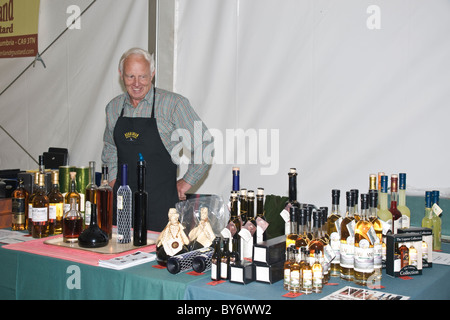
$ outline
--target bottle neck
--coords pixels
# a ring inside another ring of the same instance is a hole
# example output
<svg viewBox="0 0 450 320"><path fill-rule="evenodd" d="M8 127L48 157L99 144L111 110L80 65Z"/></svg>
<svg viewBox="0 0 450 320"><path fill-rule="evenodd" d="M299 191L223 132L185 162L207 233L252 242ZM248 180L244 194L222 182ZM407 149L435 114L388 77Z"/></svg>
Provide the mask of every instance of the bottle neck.
<svg viewBox="0 0 450 320"><path fill-rule="evenodd" d="M401 206L406 206L406 190L404 189L399 189L398 196L398 205Z"/></svg>
<svg viewBox="0 0 450 320"><path fill-rule="evenodd" d="M398 198L398 192L394 191L392 192L391 193L391 201L390 208L392 209L397 208Z"/></svg>

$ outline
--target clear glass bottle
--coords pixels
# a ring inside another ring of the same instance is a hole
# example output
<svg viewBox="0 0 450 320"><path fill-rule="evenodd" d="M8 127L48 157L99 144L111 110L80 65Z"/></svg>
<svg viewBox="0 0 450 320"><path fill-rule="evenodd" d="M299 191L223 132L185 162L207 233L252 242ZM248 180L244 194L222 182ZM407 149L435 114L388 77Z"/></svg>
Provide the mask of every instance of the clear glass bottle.
<svg viewBox="0 0 450 320"><path fill-rule="evenodd" d="M401 212L402 216L401 221L401 228L408 228L410 227L411 217L410 209L407 207L406 202L406 173L400 173L399 175L398 196L398 204L397 209Z"/></svg>
<svg viewBox="0 0 450 320"><path fill-rule="evenodd" d="M312 283L312 291L315 293L320 293L322 292L323 284L323 268L321 262L321 253L317 248L314 253L314 262L312 266L312 274L313 278Z"/></svg>
<svg viewBox="0 0 450 320"><path fill-rule="evenodd" d="M294 249L296 248L291 247L287 247L286 250L286 256L284 264L284 271L283 286L284 290L290 291L290 283L291 279L290 275L291 271L291 266L294 262Z"/></svg>
<svg viewBox="0 0 450 320"><path fill-rule="evenodd" d="M64 213L70 210L70 199L74 197L77 201L77 210L81 209L80 208L81 195L77 192L76 181L76 172L70 172L70 179L69 191L65 194L64 199Z"/></svg>
<svg viewBox="0 0 450 320"><path fill-rule="evenodd" d="M332 201L331 212L327 220L327 233L330 239L330 245L333 250L335 257L330 264L330 276L336 277L340 277L340 226L342 219L340 211L340 190L336 189L332 189Z"/></svg>
<svg viewBox="0 0 450 320"><path fill-rule="evenodd" d="M384 245L384 252L386 251L382 231L383 231L381 223L377 215L377 206L378 190L369 190L369 219L372 224L376 234L377 238L374 243L374 268L375 280L381 280L382 276L383 247Z"/></svg>
<svg viewBox="0 0 450 320"><path fill-rule="evenodd" d="M55 170L51 172L52 187L48 194L49 202L49 235L56 234L61 234L63 225L63 216L64 198L60 191L59 184L59 171Z"/></svg>
<svg viewBox="0 0 450 320"><path fill-rule="evenodd" d="M433 212L432 217L433 240L433 250L441 250L441 237L442 223L440 215L439 204L439 191L437 190L433 190L431 194L432 212Z"/></svg>
<svg viewBox="0 0 450 320"><path fill-rule="evenodd" d="M113 190L109 184L108 179L108 168L104 163L102 166L102 181L100 186L97 190L97 205L98 225L108 236L110 240L112 237L112 232L113 210Z"/></svg>
<svg viewBox="0 0 450 320"><path fill-rule="evenodd" d="M293 206L291 207L290 208L290 231L288 235L286 237L286 248L290 246L295 247L297 238L298 238L297 223L298 211L298 207Z"/></svg>
<svg viewBox="0 0 450 320"><path fill-rule="evenodd" d="M286 283L284 284L284 288L289 291L291 293L299 293L300 291L300 269L299 260L300 260L298 256L299 255L298 250L293 247L288 247L289 251L291 252L290 257L289 269L287 271L285 268L285 278L286 280L286 274L289 273L288 281L287 279L288 284L287 289L286 288Z"/></svg>
<svg viewBox="0 0 450 320"><path fill-rule="evenodd" d="M379 201L379 208L377 214L379 218L380 219L385 222L392 226L392 215L389 210L388 207L388 176L384 175L382 175L380 181L380 187L378 199Z"/></svg>
<svg viewBox="0 0 450 320"><path fill-rule="evenodd" d="M342 221L340 228L341 232L340 237L340 275L341 279L349 281L353 281L354 277L354 228L353 205L353 194L350 192L346 192L346 200L347 204L346 215Z"/></svg>
<svg viewBox="0 0 450 320"><path fill-rule="evenodd" d="M23 178L18 178L18 185L11 195L12 209L13 216L12 217L12 231L19 231L26 230L26 226L28 213L28 204L29 196L28 192L25 188Z"/></svg>
<svg viewBox="0 0 450 320"><path fill-rule="evenodd" d="M95 165L96 165L95 161L90 161L89 164L89 183L86 187L85 192L85 203L84 224L84 228L86 228L90 225L91 215L92 210L91 207L92 204L97 204L97 191L98 187L95 180L96 171L95 170Z"/></svg>
<svg viewBox="0 0 450 320"><path fill-rule="evenodd" d="M356 224L355 228L354 255L354 283L361 285L367 285L369 278L374 274L374 244L378 239L372 224L369 219L369 215L368 211L369 207L369 194L361 194L361 204L360 219Z"/></svg>
<svg viewBox="0 0 450 320"><path fill-rule="evenodd" d="M391 200L389 212L390 210L392 217L392 229L391 229L394 234L398 234L397 233L398 228L401 228L402 219L402 215L400 211L399 211L397 207L398 199L398 177L396 174L392 174L391 177Z"/></svg>
<svg viewBox="0 0 450 320"><path fill-rule="evenodd" d="M320 254L320 260L322 263L323 259L324 247L324 243L321 237L320 228L320 223L319 212L315 210L312 214L313 218L312 229L312 240L310 241L308 246L310 255L310 261L314 261L314 258L317 250Z"/></svg>
<svg viewBox="0 0 450 320"><path fill-rule="evenodd" d="M47 194L45 184L45 174L38 173L38 189L33 199L33 209L32 232L32 238L42 238L48 236L48 224L49 204L49 200L46 194Z"/></svg>
<svg viewBox="0 0 450 320"><path fill-rule="evenodd" d="M302 279L301 284L301 292L305 294L311 294L313 289L313 277L312 266L308 263L307 259L307 255L310 253L306 250L308 249L303 249L303 255L302 260L305 261L302 265L301 270L301 275Z"/></svg>
<svg viewBox="0 0 450 320"><path fill-rule="evenodd" d="M78 238L81 234L83 230L83 219L81 213L77 208L77 203L75 198L71 198L70 201L71 201L70 206L70 210L65 213L63 219L63 225L62 229L63 237L63 242L70 243L74 243L78 242Z"/></svg>
<svg viewBox="0 0 450 320"><path fill-rule="evenodd" d="M117 191L117 241L120 243L131 243L132 218L132 193L131 189L128 184L128 167L127 163L122 165L121 180L121 184Z"/></svg>

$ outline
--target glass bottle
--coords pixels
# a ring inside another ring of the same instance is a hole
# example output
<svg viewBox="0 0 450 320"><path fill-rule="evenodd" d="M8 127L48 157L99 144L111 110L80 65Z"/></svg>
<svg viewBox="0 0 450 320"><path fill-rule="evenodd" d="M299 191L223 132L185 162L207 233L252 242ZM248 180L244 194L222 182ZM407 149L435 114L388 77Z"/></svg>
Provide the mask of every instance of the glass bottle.
<svg viewBox="0 0 450 320"><path fill-rule="evenodd" d="M433 227L432 222L432 218L431 199L431 191L426 191L425 194L425 214L423 219L422 220L421 226L423 227L432 229Z"/></svg>
<svg viewBox="0 0 450 320"><path fill-rule="evenodd" d="M241 226L244 226L246 223L248 219L248 215L247 217L248 211L248 206L247 193L247 189L245 188L241 188L239 195L239 215L241 222Z"/></svg>
<svg viewBox="0 0 450 320"><path fill-rule="evenodd" d="M28 213L28 204L29 196L28 192L25 188L23 178L19 178L17 188L13 192L11 196L12 206L12 214L13 212L12 221L12 231L19 231L26 230L26 226Z"/></svg>
<svg viewBox="0 0 450 320"><path fill-rule="evenodd" d="M109 239L113 238L112 237L113 203L113 190L109 184L108 179L108 168L104 163L102 166L102 179L101 184L97 190L97 207L98 223L100 228L108 235Z"/></svg>
<svg viewBox="0 0 450 320"><path fill-rule="evenodd" d="M327 220L327 233L330 239L330 245L336 257L331 261L330 266L330 276L336 277L340 277L340 226L342 219L340 211L340 190L336 189L332 189L332 201L331 212Z"/></svg>
<svg viewBox="0 0 450 320"><path fill-rule="evenodd" d="M286 237L286 248L290 246L295 247L297 238L298 238L297 224L297 220L298 212L299 208L294 206L290 207L290 232Z"/></svg>
<svg viewBox="0 0 450 320"><path fill-rule="evenodd" d="M354 277L354 228L353 205L353 194L350 192L346 192L346 198L347 204L346 215L341 223L340 230L341 231L340 238L340 278L346 280L353 281Z"/></svg>
<svg viewBox="0 0 450 320"><path fill-rule="evenodd" d="M400 265L401 269L409 265L409 250L407 246L403 243L400 243L399 245L400 261Z"/></svg>
<svg viewBox="0 0 450 320"><path fill-rule="evenodd" d="M117 241L120 243L131 243L132 212L132 193L131 189L128 184L128 167L127 163L122 165L121 180L121 184L117 191Z"/></svg>
<svg viewBox="0 0 450 320"><path fill-rule="evenodd" d="M70 199L74 197L77 201L77 210L81 209L80 208L80 204L81 198L80 194L76 191L76 172L70 172L70 179L69 191L65 194L64 199L64 213L70 210Z"/></svg>
<svg viewBox="0 0 450 320"><path fill-rule="evenodd" d="M220 262L220 278L224 280L228 280L229 278L230 257L229 244L229 239L224 237L223 242L223 248L221 257Z"/></svg>
<svg viewBox="0 0 450 320"><path fill-rule="evenodd" d="M91 204L91 219L89 227L84 230L81 234L78 239L78 243L80 247L91 248L97 248L106 246L109 242L109 238L107 234L100 228L98 224L97 209L97 204Z"/></svg>
<svg viewBox="0 0 450 320"><path fill-rule="evenodd" d="M384 252L386 252L382 231L383 231L381 223L377 215L377 206L378 190L369 190L369 221L371 222L376 234L377 238L374 243L374 273L377 280L381 280L382 274L383 249L384 245Z"/></svg>
<svg viewBox="0 0 450 320"><path fill-rule="evenodd" d="M360 285L367 285L368 279L374 274L374 244L378 239L372 224L369 219L368 215L369 201L369 194L361 194L361 218L356 224L355 228L354 255L354 282Z"/></svg>
<svg viewBox="0 0 450 320"><path fill-rule="evenodd" d="M396 174L392 174L391 177L391 202L389 211L391 212L392 218L392 229L391 229L394 234L398 234L397 233L398 228L401 228L402 219L402 215L400 211L397 209L398 197L398 177Z"/></svg>
<svg viewBox="0 0 450 320"><path fill-rule="evenodd" d="M290 170L288 174L289 179L288 182L288 200L285 205L289 205L294 206L300 208L300 204L297 200L297 173L296 168L290 168Z"/></svg>
<svg viewBox="0 0 450 320"><path fill-rule="evenodd" d="M55 170L51 172L52 187L48 194L49 202L49 235L54 234L61 234L63 226L63 214L64 198L60 191L59 184L59 171Z"/></svg>
<svg viewBox="0 0 450 320"><path fill-rule="evenodd" d="M388 188L388 178L386 175L382 175L380 181L380 187L378 201L379 199L379 209L377 213L378 217L383 221L387 223L392 226L392 215L389 210L388 207L388 192L387 194Z"/></svg>
<svg viewBox="0 0 450 320"><path fill-rule="evenodd" d="M146 162L141 154L139 154L139 160L137 164L137 189L134 193L134 201L133 199L134 207L133 236L133 242L135 246L142 246L147 244L147 221L148 199L148 194L145 188L146 183L145 179L146 175Z"/></svg>
<svg viewBox="0 0 450 320"><path fill-rule="evenodd" d="M264 188L259 188L257 189L256 200L256 221L258 224L258 219L262 219L262 220L266 221L264 207ZM267 234L264 229L258 228L257 227L256 238L256 242L266 241L267 239Z"/></svg>
<svg viewBox="0 0 450 320"><path fill-rule="evenodd" d="M322 262L323 258L324 248L324 244L321 238L320 229L320 223L319 214L318 210L313 212L313 216L312 233L313 237L308 246L309 250L310 257L310 261L314 261L314 258L317 250L320 254L320 259Z"/></svg>
<svg viewBox="0 0 450 320"><path fill-rule="evenodd" d="M302 247L308 248L309 244L309 239L307 238L306 229L306 213L307 209L305 208L300 208L299 213L299 222L297 226L298 230L298 236L295 243L295 248L299 250L300 251Z"/></svg>
<svg viewBox="0 0 450 320"><path fill-rule="evenodd" d="M70 243L74 243L78 242L78 238L81 234L83 230L83 219L80 211L77 210L77 204L75 198L71 198L70 201L71 201L70 206L70 210L65 213L63 219L63 225L62 229L63 237L63 242Z"/></svg>
<svg viewBox="0 0 450 320"><path fill-rule="evenodd" d="M32 238L42 238L48 236L48 223L49 205L49 201L45 187L45 174L38 173L38 189L33 199L33 209L32 232Z"/></svg>
<svg viewBox="0 0 450 320"><path fill-rule="evenodd" d="M240 168L238 167L233 167L232 170L232 191L239 192L240 188Z"/></svg>
<svg viewBox="0 0 450 320"><path fill-rule="evenodd" d="M406 173L400 173L399 176L398 197L398 204L397 209L401 212L402 216L401 221L401 228L408 228L410 227L411 215L410 210L407 206L406 203Z"/></svg>
<svg viewBox="0 0 450 320"><path fill-rule="evenodd" d="M302 278L301 283L302 283L301 288L301 292L305 294L311 294L313 289L313 278L312 267L309 262L308 264L307 255L310 255L309 254L306 248L303 249L303 255L302 260L305 262L302 264L301 273Z"/></svg>
<svg viewBox="0 0 450 320"><path fill-rule="evenodd" d="M90 161L89 164L89 183L86 187L85 192L85 203L84 224L84 228L86 228L90 225L91 213L91 204L97 204L97 191L98 187L95 180L95 165L96 165L95 161Z"/></svg>
<svg viewBox="0 0 450 320"><path fill-rule="evenodd" d="M312 291L315 293L320 293L322 292L323 282L323 269L320 259L321 253L317 248L314 253L314 262L312 266L312 278L313 276L312 285Z"/></svg>
<svg viewBox="0 0 450 320"><path fill-rule="evenodd" d="M283 288L288 291L290 290L290 286L291 276L290 277L291 271L291 266L294 262L294 248L292 247L287 247L286 250L286 256L283 268L284 269Z"/></svg>
<svg viewBox="0 0 450 320"><path fill-rule="evenodd" d="M233 238L231 239L232 245L232 249L230 255L230 266L236 265L240 265L241 261L240 256L239 244L239 240L235 238Z"/></svg>
<svg viewBox="0 0 450 320"><path fill-rule="evenodd" d="M416 248L415 248L412 243L411 246L409 248L409 265L413 266L418 267L418 253Z"/></svg>
<svg viewBox="0 0 450 320"><path fill-rule="evenodd" d="M369 193L372 190L377 190L377 176L374 174L370 174L369 177Z"/></svg>
<svg viewBox="0 0 450 320"><path fill-rule="evenodd" d="M252 223L254 226L254 230L255 230L252 236L253 238L253 244L256 244L257 240L257 234L256 229L257 231L257 226L255 212L255 195L253 190L249 190L248 192L247 199L247 208L248 206L247 214L248 222Z"/></svg>
<svg viewBox="0 0 450 320"><path fill-rule="evenodd" d="M357 189L353 189L349 191L353 193L354 204L353 207L353 213L355 221L355 223L359 221L360 220L360 216L358 204L359 190Z"/></svg>
<svg viewBox="0 0 450 320"><path fill-rule="evenodd" d="M387 175L386 178L381 178L386 175L385 174L384 172L378 172L378 183L377 187L378 193L378 200L377 209L379 212L380 208L380 203L382 199L381 195L382 185L382 180L385 179L386 179L386 184L387 182ZM387 184L386 186L386 190L385 192L387 193ZM386 196L386 202L387 200L387 195ZM386 205L387 207L387 204Z"/></svg>
<svg viewBox="0 0 450 320"><path fill-rule="evenodd" d="M441 216L440 218L441 211L439 207L439 191L435 190L431 192L432 213L433 211L432 218L433 240L433 250L441 250L441 233L442 225Z"/></svg>
<svg viewBox="0 0 450 320"><path fill-rule="evenodd" d="M286 278L286 274L289 273L288 283L287 290L286 288L286 284L284 287L287 291L288 289L290 293L299 293L300 291L300 268L298 254L298 250L293 247L289 247L290 254L289 269L290 270L285 270L285 280Z"/></svg>
<svg viewBox="0 0 450 320"><path fill-rule="evenodd" d="M241 222L238 215L238 197L237 192L233 191L231 191L230 200L230 219L228 224L228 228L230 229L231 234L235 239L239 239L239 238L238 234L241 228Z"/></svg>
<svg viewBox="0 0 450 320"><path fill-rule="evenodd" d="M214 252L211 258L211 280L215 281L219 281L221 278L221 257L220 238L216 237L213 241Z"/></svg>
<svg viewBox="0 0 450 320"><path fill-rule="evenodd" d="M28 206L28 210L27 227L29 234L32 235L33 223L32 225L33 211L33 200L39 188L39 172L35 172L37 173L34 173L34 183L33 187L32 192L29 197Z"/></svg>

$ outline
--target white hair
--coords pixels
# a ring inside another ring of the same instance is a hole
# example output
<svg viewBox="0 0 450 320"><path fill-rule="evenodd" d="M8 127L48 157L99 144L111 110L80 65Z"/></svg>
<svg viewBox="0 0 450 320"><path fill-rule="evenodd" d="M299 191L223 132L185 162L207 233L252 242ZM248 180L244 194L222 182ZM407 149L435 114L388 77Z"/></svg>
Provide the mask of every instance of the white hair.
<svg viewBox="0 0 450 320"><path fill-rule="evenodd" d="M154 54L151 54L146 50L139 48L135 47L137 48L132 48L126 51L122 56L119 63L119 70L122 75L123 73L123 66L125 59L129 57L130 55L134 54L143 56L149 63L150 65L150 70L152 75L155 71L155 65Z"/></svg>

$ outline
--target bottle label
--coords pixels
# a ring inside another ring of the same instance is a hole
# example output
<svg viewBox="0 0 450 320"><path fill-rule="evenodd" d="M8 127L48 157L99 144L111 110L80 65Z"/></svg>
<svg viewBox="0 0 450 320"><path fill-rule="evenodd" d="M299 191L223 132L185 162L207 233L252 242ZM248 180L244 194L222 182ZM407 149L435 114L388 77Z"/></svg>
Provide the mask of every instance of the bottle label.
<svg viewBox="0 0 450 320"><path fill-rule="evenodd" d="M302 285L303 289L312 289L312 281L313 279L312 270L303 270L302 275L303 276L302 279L303 284Z"/></svg>
<svg viewBox="0 0 450 320"><path fill-rule="evenodd" d="M287 269L285 271L285 278L286 280L286 273L291 275L287 277L288 280L287 280L290 285L290 290L294 289L298 289L300 285L300 274L299 270L295 270L289 271L291 270ZM289 278L290 276L290 280Z"/></svg>
<svg viewBox="0 0 450 320"><path fill-rule="evenodd" d="M330 245L333 250L335 257L332 261L332 263L339 264L340 258L340 237L338 233L339 232L333 232L330 236Z"/></svg>
<svg viewBox="0 0 450 320"><path fill-rule="evenodd" d="M53 203L49 204L49 219L56 219L57 217L61 217L62 219L63 213L63 204L61 203Z"/></svg>
<svg viewBox="0 0 450 320"><path fill-rule="evenodd" d="M317 269L313 271L313 287L316 288L321 288L322 286L323 273L321 268L317 268ZM314 267L313 268L314 270Z"/></svg>
<svg viewBox="0 0 450 320"><path fill-rule="evenodd" d="M340 249L340 264L342 267L349 268L353 268L354 262L354 240L350 237L347 238L347 243L343 242L341 242Z"/></svg>
<svg viewBox="0 0 450 320"><path fill-rule="evenodd" d="M369 241L363 238L359 243L354 249L354 270L358 272L368 273L373 272L374 268L374 249L370 245Z"/></svg>
<svg viewBox="0 0 450 320"><path fill-rule="evenodd" d="M382 267L382 246L380 242L378 240L378 242L374 244L374 268L376 268L378 269Z"/></svg>
<svg viewBox="0 0 450 320"><path fill-rule="evenodd" d="M13 198L12 201L12 209L13 215L12 220L13 218L13 224L25 224L25 199L23 198Z"/></svg>
<svg viewBox="0 0 450 320"><path fill-rule="evenodd" d="M90 225L91 215L91 201L86 201L85 206L85 225Z"/></svg>
<svg viewBox="0 0 450 320"><path fill-rule="evenodd" d="M44 207L46 208L33 208L33 222L44 222L48 221L48 207Z"/></svg>
<svg viewBox="0 0 450 320"><path fill-rule="evenodd" d="M122 210L123 208L123 196L121 195L117 195L117 208L118 210Z"/></svg>

